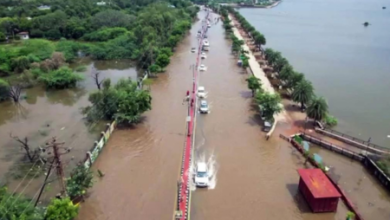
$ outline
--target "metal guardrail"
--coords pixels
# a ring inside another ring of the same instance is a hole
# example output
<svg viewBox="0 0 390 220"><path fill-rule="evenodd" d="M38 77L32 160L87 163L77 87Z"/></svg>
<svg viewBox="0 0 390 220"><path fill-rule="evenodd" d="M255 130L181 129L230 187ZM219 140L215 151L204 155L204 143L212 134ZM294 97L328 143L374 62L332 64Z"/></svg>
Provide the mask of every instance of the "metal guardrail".
<svg viewBox="0 0 390 220"><path fill-rule="evenodd" d="M353 151L337 146L329 142L323 140L319 138L303 133L302 135L303 139L304 139L312 143L320 146L329 150L336 152L340 154L359 161L361 161L365 158L362 155Z"/></svg>
<svg viewBox="0 0 390 220"><path fill-rule="evenodd" d="M390 151L390 148L381 146L370 142L369 141L365 141L363 140L352 136L335 130L327 128L324 129L324 130L331 133L338 135L342 137L350 139L354 141L365 145L371 147L387 151Z"/></svg>

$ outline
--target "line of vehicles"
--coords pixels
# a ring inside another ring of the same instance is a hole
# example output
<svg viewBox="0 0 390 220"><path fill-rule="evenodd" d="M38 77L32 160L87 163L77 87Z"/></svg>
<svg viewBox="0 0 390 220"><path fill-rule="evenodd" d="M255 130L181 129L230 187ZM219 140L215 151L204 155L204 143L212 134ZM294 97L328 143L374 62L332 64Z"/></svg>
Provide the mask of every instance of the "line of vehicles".
<svg viewBox="0 0 390 220"><path fill-rule="evenodd" d="M198 162L196 165L196 171L194 175L194 182L197 188L198 187L208 187L209 185L210 180L210 176L208 168L207 163L203 162ZM205 101L206 96L206 92L205 87L201 86L200 85L197 89L197 95L200 100L199 111L202 114L208 114L209 112L209 105L207 101L206 99ZM202 51L199 57L203 60L207 58L206 52L204 51L209 51L210 44L208 40L206 35L203 36ZM200 72L201 71L206 71L207 67L203 64L202 63L199 67ZM212 27L211 26L208 20L207 23L207 28L208 28Z"/></svg>

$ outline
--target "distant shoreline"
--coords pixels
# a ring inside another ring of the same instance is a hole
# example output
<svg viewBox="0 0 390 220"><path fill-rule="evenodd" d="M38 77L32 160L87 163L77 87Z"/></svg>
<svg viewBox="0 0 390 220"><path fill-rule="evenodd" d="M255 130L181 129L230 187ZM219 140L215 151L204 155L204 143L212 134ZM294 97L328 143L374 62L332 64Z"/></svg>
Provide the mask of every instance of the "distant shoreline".
<svg viewBox="0 0 390 220"><path fill-rule="evenodd" d="M269 9L275 7L281 3L282 1L283 0L278 0L269 5L249 5L232 3L221 3L221 5L232 6L230 7L239 8L260 8Z"/></svg>

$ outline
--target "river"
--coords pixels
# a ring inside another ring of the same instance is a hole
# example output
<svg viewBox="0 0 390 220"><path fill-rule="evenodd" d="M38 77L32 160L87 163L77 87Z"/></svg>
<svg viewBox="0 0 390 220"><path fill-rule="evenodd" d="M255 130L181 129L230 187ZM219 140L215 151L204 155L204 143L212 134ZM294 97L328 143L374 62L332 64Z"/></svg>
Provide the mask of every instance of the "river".
<svg viewBox="0 0 390 220"><path fill-rule="evenodd" d="M286 0L273 9L239 9L241 14L258 30L264 34L267 40L266 46L280 51L299 72L305 73L306 77L313 82L317 94L325 97L328 101L331 113L339 119L339 125L335 129L366 140L371 136L371 142L390 148L390 128L389 117L390 107L389 97L390 79L389 75L390 69L390 32L388 28L390 24L390 6L387 0L374 0L370 1L362 0L331 0L327 1L319 0ZM366 21L373 25L366 27L362 24ZM382 6L388 6L384 11Z"/></svg>
<svg viewBox="0 0 390 220"><path fill-rule="evenodd" d="M135 80L137 79L137 73L136 69L129 60L95 61L94 62L87 58L79 58L70 67L76 67L82 65L86 67L85 71L80 73L86 78L78 84L76 88L60 90L47 90L42 86L38 85L24 90L21 97L24 97L19 104L14 104L10 101L0 103L0 185L7 182L11 190L19 184L31 165L26 166L22 166L20 159L24 152L20 148L21 145L10 137L10 132L14 136L21 138L27 137L32 148L44 145L45 142L55 136L59 142L65 142L64 147L72 148L71 152L63 156L64 167L68 174L76 163L83 160L104 127L104 123L87 124L84 119L80 109L89 105L88 94L97 88L90 74L92 67L96 68L100 73L101 79L106 78L110 78L114 84L122 77L130 77ZM29 183L29 178L23 181L19 191L26 187L24 191L28 196L33 196L40 186L43 176ZM30 176L40 176L33 171ZM56 190L48 190L54 193ZM55 182L50 185L56 186ZM20 170L26 170L21 173Z"/></svg>

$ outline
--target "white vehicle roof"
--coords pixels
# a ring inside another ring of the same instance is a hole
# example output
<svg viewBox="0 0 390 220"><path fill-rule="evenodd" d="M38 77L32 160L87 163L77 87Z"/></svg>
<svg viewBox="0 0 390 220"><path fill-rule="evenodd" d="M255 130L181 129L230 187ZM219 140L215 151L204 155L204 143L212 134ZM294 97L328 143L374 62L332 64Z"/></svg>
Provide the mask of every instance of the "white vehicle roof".
<svg viewBox="0 0 390 220"><path fill-rule="evenodd" d="M207 105L207 101L205 100L201 100L201 105Z"/></svg>
<svg viewBox="0 0 390 220"><path fill-rule="evenodd" d="M205 67L205 65L203 64L201 64L200 67Z"/></svg>
<svg viewBox="0 0 390 220"><path fill-rule="evenodd" d="M198 89L198 91L204 91L206 89L202 86L199 86Z"/></svg>
<svg viewBox="0 0 390 220"><path fill-rule="evenodd" d="M207 171L207 167L206 163L202 162L201 162L197 164L197 172L206 172Z"/></svg>

